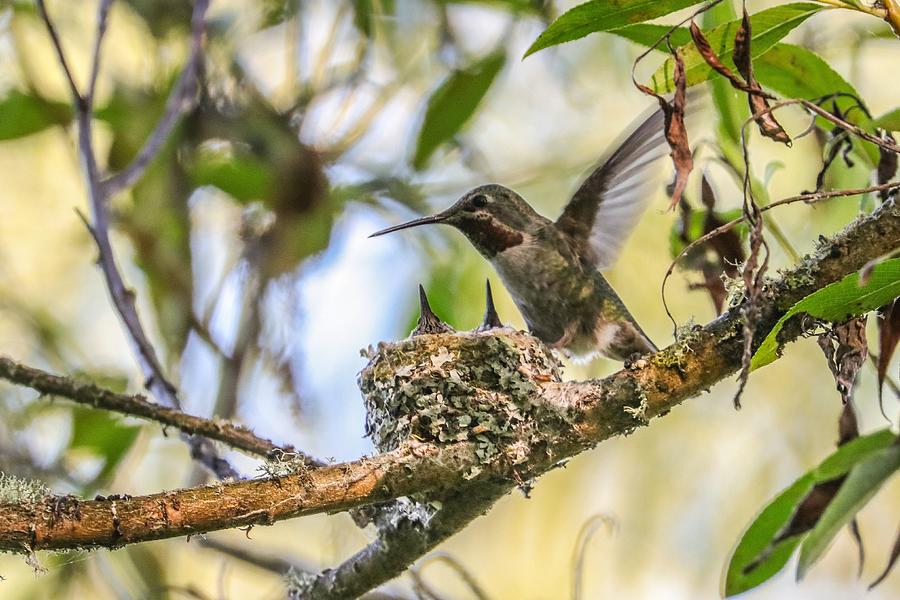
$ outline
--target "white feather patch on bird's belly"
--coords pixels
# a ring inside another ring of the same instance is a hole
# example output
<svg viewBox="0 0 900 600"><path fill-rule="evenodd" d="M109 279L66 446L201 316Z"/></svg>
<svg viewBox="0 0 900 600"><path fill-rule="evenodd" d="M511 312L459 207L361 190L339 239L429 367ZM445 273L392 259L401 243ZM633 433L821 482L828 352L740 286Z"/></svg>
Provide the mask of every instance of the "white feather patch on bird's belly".
<svg viewBox="0 0 900 600"><path fill-rule="evenodd" d="M600 354L606 356L606 349L611 345L618 334L621 327L619 323L599 321L593 330L593 334L573 336L571 340L566 343L562 350L566 356L576 364L585 364Z"/></svg>

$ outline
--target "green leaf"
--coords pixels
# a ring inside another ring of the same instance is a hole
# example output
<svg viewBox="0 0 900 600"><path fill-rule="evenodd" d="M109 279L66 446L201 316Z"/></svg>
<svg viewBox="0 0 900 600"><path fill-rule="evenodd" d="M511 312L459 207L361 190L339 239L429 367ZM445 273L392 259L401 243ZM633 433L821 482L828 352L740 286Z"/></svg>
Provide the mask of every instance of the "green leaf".
<svg viewBox="0 0 900 600"><path fill-rule="evenodd" d="M0 141L18 139L41 131L55 125L64 125L70 122L72 118L72 110L68 104L48 101L42 98L17 91L12 91L0 101Z"/></svg>
<svg viewBox="0 0 900 600"><path fill-rule="evenodd" d="M417 169L422 169L435 150L442 144L452 138L463 126L473 114L505 63L505 54L498 52L490 55L464 69L453 72L430 97L422 126L420 130L412 165Z"/></svg>
<svg viewBox="0 0 900 600"><path fill-rule="evenodd" d="M85 450L104 458L104 465L92 485L102 485L112 474L135 440L140 430L139 426L124 425L118 417L111 414L93 409L82 407L73 407L72 435L69 445L69 450Z"/></svg>
<svg viewBox="0 0 900 600"><path fill-rule="evenodd" d="M726 575L725 596L729 597L756 587L776 574L782 569L801 540L799 536L784 540L766 557L747 573L743 572L767 549L771 542L790 521L795 509L812 488L814 484L813 476L806 474L781 493L763 509L741 538L731 557Z"/></svg>
<svg viewBox="0 0 900 600"><path fill-rule="evenodd" d="M777 359L779 348L778 335L787 320L800 313L806 313L816 318L833 322L840 322L852 316L863 314L884 305L900 295L900 259L889 259L875 266L866 285L859 285L859 273L855 272L834 283L816 291L798 302L778 321L757 350L751 361L751 371L766 365Z"/></svg>
<svg viewBox="0 0 900 600"><path fill-rule="evenodd" d="M855 438L841 446L811 471L816 483L830 481L846 474L857 464L895 443L898 439L890 430L885 429L866 435Z"/></svg>
<svg viewBox="0 0 900 600"><path fill-rule="evenodd" d="M563 14L546 29L533 43L525 53L524 58L542 49L584 37L590 33L610 30L650 20L698 3L698 0L591 0L575 7Z"/></svg>
<svg viewBox="0 0 900 600"><path fill-rule="evenodd" d="M774 7L751 15L752 35L751 56L755 58L763 54L791 31L810 17L825 7L810 3L794 3ZM732 58L735 35L741 24L741 19L736 19L725 24L704 32L712 48L726 67L736 70ZM679 48L685 63L687 86L695 85L708 79L715 73L707 64L695 46L691 43ZM670 57L654 74L648 84L658 94L664 94L674 91L673 72L673 62Z"/></svg>
<svg viewBox="0 0 900 600"><path fill-rule="evenodd" d="M754 64L754 72L758 80L767 87L786 97L798 97L808 99L814 99L840 92L860 97L852 85L833 69L815 52L799 46L783 43L779 43L757 58ZM854 103L848 97L847 102Z"/></svg>
<svg viewBox="0 0 900 600"><path fill-rule="evenodd" d="M747 99L745 95L735 90L729 81L723 77L712 77L709 82L709 86L714 108L718 116L716 128L717 140L725 156L732 156L739 153L740 141L740 128L750 115ZM738 17L733 2L722 2L702 14L702 29L711 30L719 26L732 21Z"/></svg>
<svg viewBox="0 0 900 600"><path fill-rule="evenodd" d="M794 45L778 43L754 62L755 75L764 86L787 98L801 98L813 100L837 93L844 93L860 98L854 87L813 51ZM863 111L856 108L857 101L850 97L837 97L833 100L849 122L871 131L873 124ZM854 139L858 154L868 162L870 167L876 166L880 155L874 145ZM816 121L821 128L830 129L834 125L818 116ZM825 107L830 109L831 101Z"/></svg>
<svg viewBox="0 0 900 600"><path fill-rule="evenodd" d="M288 20L296 15L299 7L299 2L288 0L265 0L259 4L262 15L262 20L260 24L262 28L272 27Z"/></svg>
<svg viewBox="0 0 900 600"><path fill-rule="evenodd" d="M900 131L900 107L899 107L875 119L874 125L890 131Z"/></svg>
<svg viewBox="0 0 900 600"><path fill-rule="evenodd" d="M472 4L481 5L504 10L514 14L524 14L545 15L547 8L545 2L533 0L437 0L437 3L442 5L457 4Z"/></svg>
<svg viewBox="0 0 900 600"><path fill-rule="evenodd" d="M820 519L805 538L801 546L797 571L798 580L802 578L813 564L822 556L836 535L860 510L892 475L900 469L900 444L893 445L870 456L852 469L838 492L825 509Z"/></svg>
<svg viewBox="0 0 900 600"><path fill-rule="evenodd" d="M803 539L802 535L783 540L749 572L745 572L769 547L772 541L791 520L796 509L815 484L832 480L848 472L853 466L890 446L897 439L890 430L885 429L868 435L859 437L841 446L817 467L801 477L793 484L774 498L762 511L743 534L732 554L726 574L725 595L729 597L749 590L772 577L784 567L796 547Z"/></svg>
<svg viewBox="0 0 900 600"><path fill-rule="evenodd" d="M271 195L275 187L274 177L270 166L252 155L244 154L224 158L207 152L201 152L197 160L188 168L193 181L197 186L212 185L238 200L244 202L263 199Z"/></svg>
<svg viewBox="0 0 900 600"><path fill-rule="evenodd" d="M631 25L615 29L607 32L622 37L646 47L652 46L672 29L670 26L649 24L641 23L642 24ZM670 33L670 40L673 47L679 47L691 42L690 32L687 28L679 27ZM660 51L667 52L669 51L664 41L655 48Z"/></svg>

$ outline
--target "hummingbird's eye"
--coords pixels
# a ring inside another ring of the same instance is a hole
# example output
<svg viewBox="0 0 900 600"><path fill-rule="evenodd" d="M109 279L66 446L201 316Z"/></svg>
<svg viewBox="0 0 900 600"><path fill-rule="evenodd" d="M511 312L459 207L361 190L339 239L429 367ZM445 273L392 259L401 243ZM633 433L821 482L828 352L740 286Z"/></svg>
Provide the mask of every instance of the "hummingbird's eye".
<svg viewBox="0 0 900 600"><path fill-rule="evenodd" d="M471 203L474 207L478 208L482 208L486 206L488 200L486 196L482 194L478 194L471 198Z"/></svg>

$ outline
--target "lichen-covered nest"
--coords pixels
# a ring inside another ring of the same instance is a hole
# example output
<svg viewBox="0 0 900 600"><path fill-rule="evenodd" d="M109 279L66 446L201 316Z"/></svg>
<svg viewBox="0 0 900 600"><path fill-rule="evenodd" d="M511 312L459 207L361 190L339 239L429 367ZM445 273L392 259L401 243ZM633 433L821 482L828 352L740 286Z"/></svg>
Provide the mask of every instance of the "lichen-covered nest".
<svg viewBox="0 0 900 600"><path fill-rule="evenodd" d="M441 444L467 440L477 442L477 455L485 464L501 453L515 463L525 460L532 444L542 438L542 432L563 418L555 410L542 404L538 387L543 383L560 381L560 364L545 345L530 335L507 328L497 328L482 332L422 334L398 342L382 343L365 354L371 359L358 378L367 408L367 433L380 451L391 451L409 439Z"/></svg>

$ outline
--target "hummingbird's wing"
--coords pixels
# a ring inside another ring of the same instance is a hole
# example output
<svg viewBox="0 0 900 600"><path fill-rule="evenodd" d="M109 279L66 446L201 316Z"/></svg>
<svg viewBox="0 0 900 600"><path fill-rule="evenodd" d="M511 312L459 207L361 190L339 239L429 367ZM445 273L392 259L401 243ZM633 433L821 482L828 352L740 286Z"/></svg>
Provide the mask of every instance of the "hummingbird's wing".
<svg viewBox="0 0 900 600"><path fill-rule="evenodd" d="M647 118L588 176L575 193L556 223L558 228L573 239L580 247L589 249L588 258L600 270L614 263L624 243L652 198L652 188L657 181L650 171L653 163L668 152L664 132L664 115L659 109Z"/></svg>

